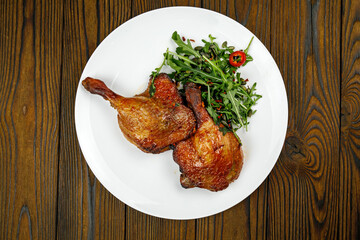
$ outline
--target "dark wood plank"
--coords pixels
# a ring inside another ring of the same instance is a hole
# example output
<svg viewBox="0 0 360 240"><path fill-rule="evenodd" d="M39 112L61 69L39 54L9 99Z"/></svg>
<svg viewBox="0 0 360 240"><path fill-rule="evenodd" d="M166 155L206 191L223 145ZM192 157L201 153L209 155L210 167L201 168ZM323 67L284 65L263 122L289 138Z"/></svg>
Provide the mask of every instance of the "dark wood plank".
<svg viewBox="0 0 360 240"><path fill-rule="evenodd" d="M184 221L170 220L163 219L147 215L127 206L126 239L195 239L195 220ZM135 16L144 12L163 7L174 6L195 6L200 7L200 0L177 0L173 1L167 0L160 1L150 0L145 1L141 0L135 0L133 3L132 16Z"/></svg>
<svg viewBox="0 0 360 240"><path fill-rule="evenodd" d="M126 235L126 239L177 239L195 239L195 220L171 220L154 217L140 212L129 207L127 207L127 216Z"/></svg>
<svg viewBox="0 0 360 240"><path fill-rule="evenodd" d="M132 15L133 17L145 12L159 8L173 6L191 6L200 7L201 5L201 1L203 0L143 0L145 1L137 0L133 0Z"/></svg>
<svg viewBox="0 0 360 240"><path fill-rule="evenodd" d="M278 161L269 178L267 236L272 239L336 239L338 235L339 213L338 209L339 201L339 135L340 123L339 119L340 109L340 35L341 9L340 0L294 1L272 0L271 39L271 52L277 62L284 79L287 91L289 103L289 126L284 148Z"/></svg>
<svg viewBox="0 0 360 240"><path fill-rule="evenodd" d="M28 239L54 239L56 235L56 220L58 161L59 104L62 28L62 2L52 1L28 0L30 1L1 1L0 6L0 75L0 183L0 239L13 239L17 238Z"/></svg>
<svg viewBox="0 0 360 240"><path fill-rule="evenodd" d="M89 57L101 41L115 28L130 18L131 8L131 1L75 1L69 0L64 2L64 29L61 96L61 114L59 180L58 211L58 231L57 238L62 239L123 239L125 231L125 205L108 192L96 179L87 165L81 153L75 131L73 106L75 101L75 94L82 71Z"/></svg>
<svg viewBox="0 0 360 240"><path fill-rule="evenodd" d="M243 201L225 212L210 217L197 220L197 227L196 234L198 239L253 239L266 238L266 221L267 199L267 179L256 191ZM228 0L230 1L208 0L204 0L202 4L204 8L207 8L219 12L232 18L246 27L256 35L265 45L269 50L270 46L270 22L271 6L270 1L263 0L251 1L250 0L242 1Z"/></svg>
<svg viewBox="0 0 360 240"><path fill-rule="evenodd" d="M360 18L360 1L354 1L344 0L342 3L342 28L341 35L342 39L341 46L341 70L341 136L340 143L341 141L340 168L340 176L339 225L339 239L360 239L360 146Z"/></svg>

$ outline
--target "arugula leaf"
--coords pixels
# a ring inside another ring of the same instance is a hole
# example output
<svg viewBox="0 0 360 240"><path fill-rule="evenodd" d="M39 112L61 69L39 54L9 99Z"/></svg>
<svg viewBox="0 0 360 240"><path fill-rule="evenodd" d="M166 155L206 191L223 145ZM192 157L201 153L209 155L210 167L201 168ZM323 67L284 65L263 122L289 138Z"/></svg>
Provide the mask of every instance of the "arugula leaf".
<svg viewBox="0 0 360 240"><path fill-rule="evenodd" d="M183 60L188 63L195 65L197 65L195 62L186 57L170 51L168 53L172 54L172 55L177 57L182 60Z"/></svg>
<svg viewBox="0 0 360 240"><path fill-rule="evenodd" d="M239 67L232 66L229 62L229 55L233 53L235 48L224 41L221 47L213 40L217 39L211 35L208 36L210 41L202 40L204 46L197 46L193 48L189 39L185 43L176 31L172 34L172 38L177 45L175 53L167 50L164 56L164 61L162 65L153 72L153 80L165 64L175 71L168 75L177 81L182 83L182 86L188 82L193 82L199 85L202 91L201 97L205 104L205 108L223 133L233 132L241 144L241 142L235 131L243 127L247 130L248 121L248 117L250 117L257 111L252 108L261 97L256 91L256 83L249 87L247 85L247 81L243 79L238 71ZM241 67L245 66L249 62L254 60L248 53L253 37L244 51L247 58L245 62ZM155 91L150 86L151 93ZM184 88L179 90L184 93Z"/></svg>
<svg viewBox="0 0 360 240"><path fill-rule="evenodd" d="M153 75L149 89L150 98L151 97L153 97L156 91L156 89L154 83L155 75Z"/></svg>
<svg viewBox="0 0 360 240"><path fill-rule="evenodd" d="M213 37L210 33L209 36L209 38L212 44L214 42L212 41L216 39L216 37Z"/></svg>
<svg viewBox="0 0 360 240"><path fill-rule="evenodd" d="M159 74L163 66L165 65L167 57L168 57L168 48L167 50L164 54L164 59L161 65L157 68L154 69L156 70L152 72L151 77L151 83L149 87L149 93L150 97L154 97L153 96L155 93L156 89L154 84L154 80Z"/></svg>
<svg viewBox="0 0 360 240"><path fill-rule="evenodd" d="M200 69L194 68L185 64L181 61L173 58L172 61L174 63L179 67L186 71L190 71L198 75L200 75L207 78L218 81L221 81L221 78L219 78L210 74L206 73Z"/></svg>
<svg viewBox="0 0 360 240"><path fill-rule="evenodd" d="M244 51L245 54L247 54L250 46L254 38L255 37L252 37L247 47Z"/></svg>
<svg viewBox="0 0 360 240"><path fill-rule="evenodd" d="M215 64L209 59L205 56L203 54L203 57L214 69L220 73L221 77L225 83L227 80L222 70Z"/></svg>
<svg viewBox="0 0 360 240"><path fill-rule="evenodd" d="M179 73L182 69L182 67L177 66L177 65L174 61L174 59L172 55L170 54L169 54L167 59L166 60L167 65L168 65L177 72Z"/></svg>
<svg viewBox="0 0 360 240"><path fill-rule="evenodd" d="M228 98L230 101L232 105L232 109L235 113L238 119L242 119L239 108L237 107L240 105L239 101L236 100L234 94L235 96L234 91L228 91L227 94ZM241 121L240 123L242 124Z"/></svg>
<svg viewBox="0 0 360 240"><path fill-rule="evenodd" d="M248 62L254 61L253 60L252 56L251 56L247 54L246 55L246 59L243 65L241 66L245 66Z"/></svg>
<svg viewBox="0 0 360 240"><path fill-rule="evenodd" d="M196 57L201 57L201 56L196 50L195 51L191 45L191 43L188 39L187 44L186 44L183 42L179 34L175 31L172 36L172 38L177 45L178 45L177 50L176 48L177 53L183 53L189 55L193 55Z"/></svg>
<svg viewBox="0 0 360 240"><path fill-rule="evenodd" d="M208 106L206 109L211 117L214 119L217 119L218 115L215 111L211 106Z"/></svg>

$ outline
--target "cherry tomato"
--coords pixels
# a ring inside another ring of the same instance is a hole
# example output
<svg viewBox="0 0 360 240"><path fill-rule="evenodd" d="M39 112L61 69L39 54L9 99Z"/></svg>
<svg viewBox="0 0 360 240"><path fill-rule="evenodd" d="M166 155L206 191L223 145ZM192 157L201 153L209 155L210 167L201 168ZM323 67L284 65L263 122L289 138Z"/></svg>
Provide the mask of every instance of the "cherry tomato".
<svg viewBox="0 0 360 240"><path fill-rule="evenodd" d="M245 63L246 59L246 54L244 52L240 51L236 51L232 53L231 53L229 57L229 62L232 66L237 67L239 67Z"/></svg>

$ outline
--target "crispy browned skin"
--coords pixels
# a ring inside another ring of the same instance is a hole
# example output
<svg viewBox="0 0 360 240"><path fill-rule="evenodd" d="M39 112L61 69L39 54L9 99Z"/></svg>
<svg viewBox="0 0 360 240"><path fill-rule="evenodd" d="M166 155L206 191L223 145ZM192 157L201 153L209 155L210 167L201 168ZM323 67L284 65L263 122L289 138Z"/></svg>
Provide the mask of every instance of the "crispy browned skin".
<svg viewBox="0 0 360 240"><path fill-rule="evenodd" d="M218 127L203 106L201 98L201 93L199 88L195 84L191 83L186 86L186 99L194 111L197 122L197 130L193 136L177 144L173 153L174 161L179 165L181 173L180 179L181 185L185 188L199 187L214 191L218 191L227 188L229 184L238 178L243 164L243 154L241 146L234 134L229 132L224 135L220 132Z"/></svg>
<svg viewBox="0 0 360 240"><path fill-rule="evenodd" d="M149 97L149 88L143 93L134 97L126 98L119 95L110 90L101 80L94 79L89 77L82 81L82 85L91 93L101 95L104 99L109 100L111 104L118 112L118 124L124 135L128 140L134 144L144 152L159 153L168 149L170 144L174 144L188 137L195 127L195 118L193 113L190 109L183 105L181 96L180 96L175 84L166 74L160 74L154 81L156 92L152 98Z"/></svg>

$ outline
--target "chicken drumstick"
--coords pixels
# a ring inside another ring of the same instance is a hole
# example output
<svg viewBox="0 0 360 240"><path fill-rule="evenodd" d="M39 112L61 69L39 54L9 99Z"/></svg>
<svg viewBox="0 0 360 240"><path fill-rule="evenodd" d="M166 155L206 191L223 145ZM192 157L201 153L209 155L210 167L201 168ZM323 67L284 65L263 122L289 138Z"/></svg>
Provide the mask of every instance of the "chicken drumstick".
<svg viewBox="0 0 360 240"><path fill-rule="evenodd" d="M151 79L148 88L144 93L133 97L126 98L115 93L108 88L101 80L95 79L89 77L82 81L82 85L91 93L100 95L106 100L110 101L111 105L118 111L118 123L121 130L126 138L144 152L159 153L168 149L170 144L174 144L188 137L195 127L195 119L192 111L184 105L174 82L166 74L162 73L154 79L154 83L156 90L154 96L150 98L149 90Z"/></svg>
<svg viewBox="0 0 360 240"><path fill-rule="evenodd" d="M243 154L241 145L233 133L229 132L224 135L219 129L204 107L201 98L201 90L193 83L186 84L186 98L194 112L197 122L197 129L194 135L187 139L177 144L174 150L173 155L174 161L179 165L181 173L180 179L181 185L185 188L199 187L214 191L218 191L227 188L229 184L238 178L243 164Z"/></svg>

